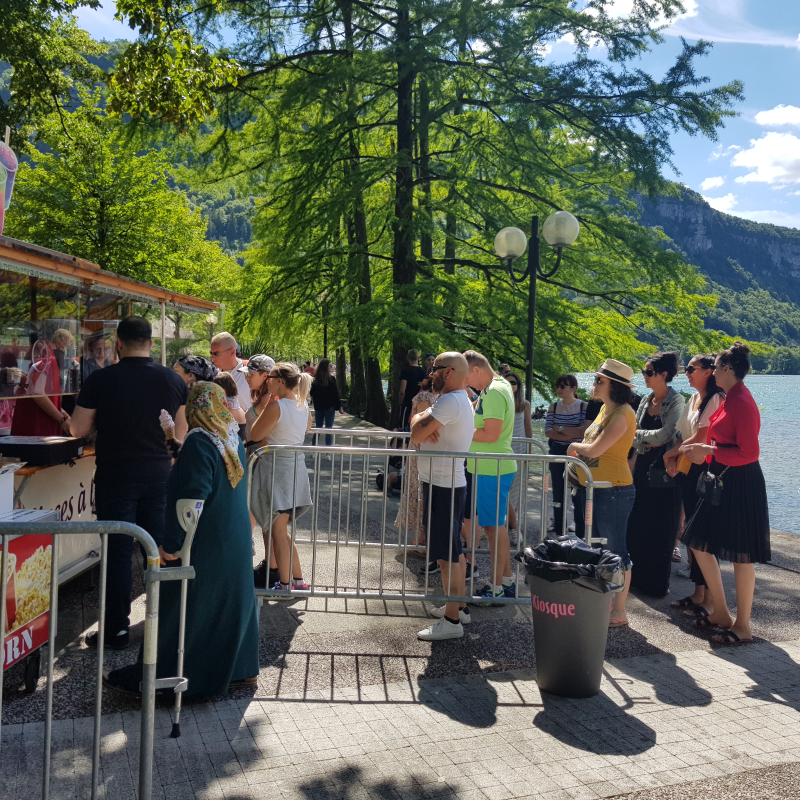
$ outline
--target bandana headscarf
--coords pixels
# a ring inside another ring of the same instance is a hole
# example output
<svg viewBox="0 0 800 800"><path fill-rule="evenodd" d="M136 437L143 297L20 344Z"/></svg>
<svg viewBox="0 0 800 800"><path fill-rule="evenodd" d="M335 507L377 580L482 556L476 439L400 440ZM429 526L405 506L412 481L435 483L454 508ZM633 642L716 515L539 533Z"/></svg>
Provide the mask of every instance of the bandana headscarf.
<svg viewBox="0 0 800 800"><path fill-rule="evenodd" d="M178 359L178 362L185 371L195 376L198 381L211 381L216 377L217 369L209 361L202 357L194 355L188 355Z"/></svg>
<svg viewBox="0 0 800 800"><path fill-rule="evenodd" d="M189 391L186 407L186 414L189 430L187 436L197 432L205 434L212 440L224 461L227 475L232 487L236 487L244 475L244 470L238 454L238 446L239 440L234 420L225 403L225 392L219 385L202 381L195 384Z"/></svg>

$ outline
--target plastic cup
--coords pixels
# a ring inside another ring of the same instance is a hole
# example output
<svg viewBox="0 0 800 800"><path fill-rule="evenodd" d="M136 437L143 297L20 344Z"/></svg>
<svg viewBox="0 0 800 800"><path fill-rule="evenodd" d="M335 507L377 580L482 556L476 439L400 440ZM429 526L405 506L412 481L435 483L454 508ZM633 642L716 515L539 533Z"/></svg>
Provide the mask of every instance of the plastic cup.
<svg viewBox="0 0 800 800"><path fill-rule="evenodd" d="M14 152L4 143L0 141L0 164L4 167L7 174L5 182L4 201L4 209L7 210L10 204L16 174L18 167L18 160Z"/></svg>

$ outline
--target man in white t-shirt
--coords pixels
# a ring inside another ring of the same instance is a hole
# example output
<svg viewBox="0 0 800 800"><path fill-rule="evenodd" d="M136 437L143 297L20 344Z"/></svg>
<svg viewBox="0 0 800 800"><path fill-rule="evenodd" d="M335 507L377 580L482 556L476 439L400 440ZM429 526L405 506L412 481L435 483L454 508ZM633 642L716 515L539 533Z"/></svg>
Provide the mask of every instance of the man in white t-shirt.
<svg viewBox="0 0 800 800"><path fill-rule="evenodd" d="M427 527L430 516L428 536L430 558L438 562L441 571L444 593L449 596L463 596L465 592L465 561L460 534L466 491L464 459L437 457L425 458L428 452L467 452L474 434L474 412L465 389L468 369L466 358L458 352L446 352L437 356L432 367L433 389L439 396L434 405L411 419L411 440L420 443L418 467L423 497L423 522ZM463 625L471 620L465 604L454 601L431 612L439 621L417 634L421 640L439 640L463 637Z"/></svg>
<svg viewBox="0 0 800 800"><path fill-rule="evenodd" d="M246 380L245 373L238 369L246 363L237 357L237 344L235 338L226 330L215 335L211 340L210 347L211 361L217 369L228 372L233 376L238 388L238 398L241 409L245 412L252 406L252 401L249 386Z"/></svg>

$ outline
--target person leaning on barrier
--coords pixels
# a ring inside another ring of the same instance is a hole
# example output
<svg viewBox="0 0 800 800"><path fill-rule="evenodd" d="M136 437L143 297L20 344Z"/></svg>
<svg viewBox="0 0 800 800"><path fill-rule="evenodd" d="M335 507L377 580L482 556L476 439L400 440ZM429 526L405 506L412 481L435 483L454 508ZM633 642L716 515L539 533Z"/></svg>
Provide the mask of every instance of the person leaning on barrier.
<svg viewBox="0 0 800 800"><path fill-rule="evenodd" d="M274 553L280 578L271 589L287 594L293 589L305 590L309 587L303 579L299 556L287 528L290 519L295 521L312 506L310 487L304 454L276 452L272 455L266 454L255 463L250 509L263 532L265 553ZM255 441L266 439L267 445L301 446L312 423L311 413L306 403L312 379L308 373L302 373L295 364L277 363L270 369L267 379L267 398L257 419L252 425L249 436Z"/></svg>
<svg viewBox="0 0 800 800"><path fill-rule="evenodd" d="M769 516L766 487L759 461L760 412L743 380L750 370L749 347L736 341L730 348L717 355L714 370L717 385L726 393L726 399L710 420L707 444L687 444L680 447L693 463L707 465L703 483L705 491L685 529L683 541L693 552L707 583L706 597L701 607L684 613L695 618L695 627L725 629L711 639L717 644L731 644L752 641L750 622L755 586L755 563L768 563L771 557ZM734 622L727 608L720 569L715 556L734 562L738 614Z"/></svg>
<svg viewBox="0 0 800 800"><path fill-rule="evenodd" d="M627 626L626 602L630 587L632 562L627 548L626 533L628 520L636 492L628 462L628 455L636 430L635 414L631 406L633 370L627 365L614 359L608 359L597 369L591 397L603 403L598 416L586 430L582 443L571 443L567 454L582 459L590 469L594 481L611 482L611 488L594 490L593 534L607 540L605 548L621 557L625 570L624 589L615 594L611 611L610 627ZM574 487L574 510L578 535L583 538L585 529L586 479L583 469L571 467L568 471L570 482Z"/></svg>
<svg viewBox="0 0 800 800"><path fill-rule="evenodd" d="M465 390L468 366L465 357L455 352L445 352L436 357L433 369L433 391L439 395L431 407L413 417L411 421L411 440L420 444L418 467L423 499L423 524L430 527L428 531L429 553L441 570L444 595L464 596L465 592L465 560L460 535L466 492L466 482L463 459L437 457L425 458L426 454L438 451L451 452L466 452L472 440L474 425L474 411ZM470 614L464 603L450 602L430 612L440 620L417 634L420 639L431 641L463 637L463 624L470 622Z"/></svg>
<svg viewBox="0 0 800 800"><path fill-rule="evenodd" d="M532 438L531 403L524 398L525 390L523 381L517 373L509 372L506 378L512 389L514 400L514 421L513 438ZM524 497L524 490L520 492L520 483L524 470L521 464L517 462L517 470L514 475L510 489L508 506L509 530L509 540L511 546L516 547L521 544L521 535L518 528L519 523L517 512ZM522 442L512 442L512 448L516 454L524 454L528 453L528 445Z"/></svg>
<svg viewBox="0 0 800 800"><path fill-rule="evenodd" d="M189 429L168 481L165 534L159 548L164 566L175 566L186 535L178 517L184 503L189 500L194 509L200 502L201 511L191 547L191 563L196 576L187 582L187 599L184 676L190 680L184 698L222 695L230 688L255 687L259 671L258 652L258 623L255 596L249 579L251 547L243 446L225 400L224 389L210 382L197 382L189 392L185 412ZM177 675L177 654L180 613L181 581L162 582L160 590L157 671L158 677L171 677ZM130 693L138 693L143 669L141 663L118 669L104 676L106 685Z"/></svg>
<svg viewBox="0 0 800 800"><path fill-rule="evenodd" d="M509 492L517 466L514 460L483 460L467 459L467 469L476 476L476 503L477 523L485 530L489 543L491 567L489 581L477 595L489 599L502 596L513 597L517 594L511 566L509 538L506 525ZM512 441L514 427L515 407L513 392L507 380L494 372L484 355L471 350L464 353L469 366L468 384L480 392L475 411L475 429L469 452L480 453L513 454ZM470 549L476 532L474 519L471 528L467 528L467 544ZM471 517L470 479L465 516Z"/></svg>

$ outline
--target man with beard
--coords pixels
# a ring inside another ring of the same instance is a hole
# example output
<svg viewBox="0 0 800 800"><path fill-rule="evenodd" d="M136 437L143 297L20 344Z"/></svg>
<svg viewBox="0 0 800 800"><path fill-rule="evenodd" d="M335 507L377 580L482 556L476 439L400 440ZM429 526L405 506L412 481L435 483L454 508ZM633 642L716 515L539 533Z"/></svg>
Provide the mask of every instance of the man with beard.
<svg viewBox="0 0 800 800"><path fill-rule="evenodd" d="M423 523L428 529L429 554L441 570L444 593L449 596L463 596L465 592L465 561L460 534L466 491L464 459L437 457L426 458L424 454L434 452L467 452L474 433L474 411L465 390L468 367L467 360L458 352L445 352L436 357L432 369L434 390L439 396L432 407L414 416L411 422L411 440L420 443L418 466L423 498ZM430 612L440 620L417 634L420 639L431 641L463 637L463 624L470 623L470 614L465 604L454 601Z"/></svg>

